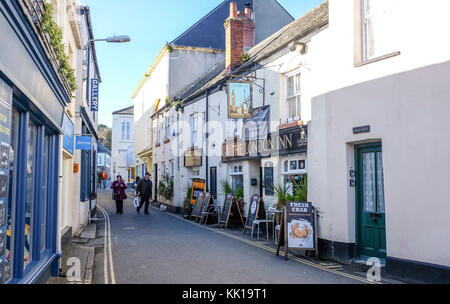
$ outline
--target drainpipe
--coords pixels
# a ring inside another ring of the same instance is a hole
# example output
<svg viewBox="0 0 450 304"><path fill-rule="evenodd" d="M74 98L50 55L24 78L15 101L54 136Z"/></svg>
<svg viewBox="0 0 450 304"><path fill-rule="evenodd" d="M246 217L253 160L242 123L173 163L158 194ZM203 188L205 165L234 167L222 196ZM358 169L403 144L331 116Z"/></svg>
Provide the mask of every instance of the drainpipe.
<svg viewBox="0 0 450 304"><path fill-rule="evenodd" d="M206 130L206 145L205 154L206 176L205 181L207 193L208 192L210 191L208 182L209 181L208 176L209 156L208 158L209 138L209 130L208 126L209 118L209 98L210 92L211 91L207 90L206 95L206 108L205 112Z"/></svg>

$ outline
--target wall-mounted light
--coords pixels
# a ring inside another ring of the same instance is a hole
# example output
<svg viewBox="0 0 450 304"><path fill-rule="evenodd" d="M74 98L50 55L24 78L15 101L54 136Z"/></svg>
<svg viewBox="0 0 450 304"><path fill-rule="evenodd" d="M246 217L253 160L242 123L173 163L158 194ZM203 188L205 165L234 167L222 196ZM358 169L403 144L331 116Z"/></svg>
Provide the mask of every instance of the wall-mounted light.
<svg viewBox="0 0 450 304"><path fill-rule="evenodd" d="M289 50L292 52L298 52L303 55L305 54L307 50L307 46L306 43L295 41L289 44Z"/></svg>

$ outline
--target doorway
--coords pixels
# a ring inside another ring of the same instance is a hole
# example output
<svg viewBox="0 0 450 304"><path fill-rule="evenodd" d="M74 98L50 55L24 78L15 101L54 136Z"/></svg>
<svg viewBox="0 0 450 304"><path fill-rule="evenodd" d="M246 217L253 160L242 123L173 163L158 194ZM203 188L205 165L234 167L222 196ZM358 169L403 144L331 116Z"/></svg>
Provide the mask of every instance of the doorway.
<svg viewBox="0 0 450 304"><path fill-rule="evenodd" d="M361 259L366 259L373 256L382 259L386 259L386 236L385 213L384 178L382 147L381 143L373 143L364 145L356 146L356 178L357 182L356 197L356 208L357 212L356 217L357 253Z"/></svg>

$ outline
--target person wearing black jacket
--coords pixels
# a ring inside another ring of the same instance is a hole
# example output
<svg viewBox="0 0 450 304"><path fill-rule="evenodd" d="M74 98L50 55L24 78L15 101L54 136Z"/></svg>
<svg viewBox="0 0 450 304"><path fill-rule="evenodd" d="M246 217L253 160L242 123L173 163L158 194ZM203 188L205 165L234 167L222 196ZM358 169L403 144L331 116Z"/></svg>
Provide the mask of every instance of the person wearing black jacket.
<svg viewBox="0 0 450 304"><path fill-rule="evenodd" d="M138 184L136 190L138 196L139 194L140 198L140 204L138 208L137 207L137 212L139 215L140 210L145 202L145 214L149 216L149 202L150 198L152 195L152 182L150 179L150 173L147 172L144 179L140 180Z"/></svg>

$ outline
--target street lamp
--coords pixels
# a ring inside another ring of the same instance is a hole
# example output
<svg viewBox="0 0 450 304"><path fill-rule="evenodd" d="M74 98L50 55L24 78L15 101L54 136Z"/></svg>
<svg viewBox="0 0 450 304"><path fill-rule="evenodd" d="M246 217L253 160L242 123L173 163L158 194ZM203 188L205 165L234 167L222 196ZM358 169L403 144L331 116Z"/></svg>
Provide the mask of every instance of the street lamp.
<svg viewBox="0 0 450 304"><path fill-rule="evenodd" d="M109 43L123 43L130 42L131 40L129 36L125 35L116 36L114 35L115 36L105 38L103 39L92 39L88 40L85 50L87 50L87 65L86 88L86 101L89 105L90 103L89 99L90 93L89 95L90 85L90 69L91 49L92 45L93 47L93 42L98 41L105 41ZM89 210L90 208L89 217L89 222L92 218L91 217L92 206L91 205L91 196L89 196ZM96 164L95 166L97 160L92 157L92 164L93 168L96 168ZM93 175L93 181L95 181L95 174L94 172ZM94 183L93 187L95 190L95 182ZM90 105L91 107L91 111L92 109L92 105Z"/></svg>

